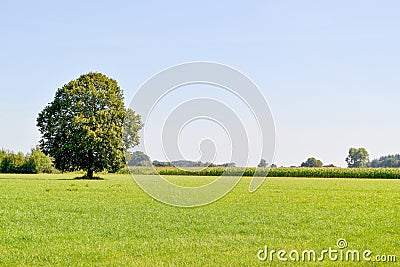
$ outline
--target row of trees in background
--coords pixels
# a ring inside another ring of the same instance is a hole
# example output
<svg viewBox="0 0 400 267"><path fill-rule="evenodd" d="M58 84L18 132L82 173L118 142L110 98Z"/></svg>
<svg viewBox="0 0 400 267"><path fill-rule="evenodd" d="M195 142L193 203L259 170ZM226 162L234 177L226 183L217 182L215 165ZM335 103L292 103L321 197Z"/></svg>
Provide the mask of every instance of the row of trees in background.
<svg viewBox="0 0 400 267"><path fill-rule="evenodd" d="M41 151L39 147L34 148L26 155L21 152L17 153L11 152L13 151L0 150L0 173L28 173L32 174L39 173L53 173L59 171L54 167L52 159ZM370 163L368 159L369 156L367 151L363 148L350 148L348 157L346 159L349 168L361 168L365 167L372 168L400 168L400 154L383 156L378 159L374 159ZM128 166L145 166L166 167L174 166L181 167L235 167L235 163L215 164L184 160L168 162L163 162L155 160L152 162L149 156L140 151L137 151L127 155ZM310 168L317 167L336 167L332 164L328 165L323 165L322 161L312 157L301 163L301 167L306 167ZM268 167L268 163L262 158L257 167L265 168ZM276 165L272 164L272 168L276 167Z"/></svg>
<svg viewBox="0 0 400 267"><path fill-rule="evenodd" d="M369 163L369 167L376 168L400 168L400 154L395 154L397 155L391 155L380 157L379 159L375 159L373 160Z"/></svg>
<svg viewBox="0 0 400 267"><path fill-rule="evenodd" d="M136 151L126 157L130 160L128 160L128 166L144 166L167 167L173 166L180 167L235 167L235 163L213 164L213 163L197 161L180 160L176 161L168 162L164 162L155 160L152 162L149 156L144 153L141 151Z"/></svg>
<svg viewBox="0 0 400 267"><path fill-rule="evenodd" d="M381 157L370 162L369 159L369 154L365 148L350 148L347 156L345 160L348 165L348 168L364 168L368 167L373 168L395 168L400 167L400 154ZM128 160L128 166L143 166L168 167L172 166L183 167L216 167L220 166L227 167L234 167L235 163L229 163L217 165L215 164L191 161L184 160L168 162L162 162L156 160L152 162L149 156L139 150L129 156L131 160ZM315 168L324 167L336 167L334 164L324 165L322 161L315 158L314 156L301 163L300 167L317 167ZM265 159L261 159L257 167L264 168L269 166ZM270 167L277 167L273 163Z"/></svg>
<svg viewBox="0 0 400 267"><path fill-rule="evenodd" d="M369 162L369 154L365 148L350 148L347 156L345 160L348 165L348 168L400 168L400 154L383 156L378 159L375 159ZM310 158L301 164L301 167L322 167L323 163L315 158ZM332 165L327 165L323 167L335 167Z"/></svg>
<svg viewBox="0 0 400 267"><path fill-rule="evenodd" d="M350 148L348 154L348 155L345 160L348 165L348 168L359 168L372 167L369 161L369 154L365 148ZM312 158L308 158L305 162L301 163L301 167L336 167L332 164L323 166L323 162L313 157Z"/></svg>
<svg viewBox="0 0 400 267"><path fill-rule="evenodd" d="M323 165L322 161L319 160L313 157L312 158L308 158L305 162L301 163L301 166L299 167L322 167Z"/></svg>
<svg viewBox="0 0 400 267"><path fill-rule="evenodd" d="M44 173L51 173L55 171L51 158L44 154L39 148L31 149L31 152L25 155L21 152L17 153L11 152L13 151L0 150L0 173L25 173L29 174Z"/></svg>
<svg viewBox="0 0 400 267"><path fill-rule="evenodd" d="M219 164L216 164L208 162L194 161L182 160L167 162L161 162L156 160L152 162L152 165L156 167L168 167L172 166L179 167L234 167L237 165L233 162Z"/></svg>

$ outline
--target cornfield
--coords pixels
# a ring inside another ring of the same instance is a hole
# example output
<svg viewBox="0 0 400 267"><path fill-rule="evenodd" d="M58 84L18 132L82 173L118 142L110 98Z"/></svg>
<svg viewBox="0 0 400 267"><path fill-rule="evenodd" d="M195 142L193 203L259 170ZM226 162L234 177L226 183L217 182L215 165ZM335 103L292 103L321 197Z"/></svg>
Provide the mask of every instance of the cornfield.
<svg viewBox="0 0 400 267"><path fill-rule="evenodd" d="M215 167L202 169L200 168L192 168L184 170L174 167L160 167L156 168L148 167L135 167L127 169L126 168L119 171L119 173L128 173L146 175L156 174L165 175L205 176L219 176L223 175L230 176L263 176L267 175L269 177L299 177L322 178L370 178L393 179L400 179L400 169L382 168L356 168L352 169L348 168L271 168L268 173L268 169L244 168L233 168Z"/></svg>

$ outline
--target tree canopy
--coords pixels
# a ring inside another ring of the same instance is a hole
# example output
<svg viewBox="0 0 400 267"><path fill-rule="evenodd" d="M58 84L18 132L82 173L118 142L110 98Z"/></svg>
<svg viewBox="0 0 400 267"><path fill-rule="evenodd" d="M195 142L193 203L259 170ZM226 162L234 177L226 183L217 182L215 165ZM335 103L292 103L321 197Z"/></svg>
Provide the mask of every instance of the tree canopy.
<svg viewBox="0 0 400 267"><path fill-rule="evenodd" d="M346 161L348 165L349 168L360 168L367 167L367 164L369 160L369 154L365 148L350 148L349 151L349 153L346 159Z"/></svg>
<svg viewBox="0 0 400 267"><path fill-rule="evenodd" d="M54 170L51 158L45 155L39 148L31 149L31 152L25 155L21 152L15 153L11 151L0 150L0 172L3 173L52 173Z"/></svg>
<svg viewBox="0 0 400 267"><path fill-rule="evenodd" d="M151 166L152 163L151 162L150 157L141 151L136 151L131 154L131 158L128 163L128 166Z"/></svg>
<svg viewBox="0 0 400 267"><path fill-rule="evenodd" d="M315 159L317 158L311 157L313 158L308 158L306 161L301 164L301 167L322 167L323 165L322 161Z"/></svg>
<svg viewBox="0 0 400 267"><path fill-rule="evenodd" d="M41 134L39 145L42 151L53 158L56 168L62 171L86 170L88 178L93 178L93 172L108 170L116 171L125 164L124 150L139 143L137 133L142 126L139 116L135 115L133 110L126 111L123 100L123 93L116 81L100 73L88 73L68 83L57 90L54 100L41 111L37 119L37 125ZM127 133L128 137L123 137L123 133ZM124 118L128 119L124 125Z"/></svg>
<svg viewBox="0 0 400 267"><path fill-rule="evenodd" d="M397 155L391 155L383 156L378 159L373 159L369 165L369 166L373 168L400 168L400 154L395 154Z"/></svg>
<svg viewBox="0 0 400 267"><path fill-rule="evenodd" d="M261 159L259 164L256 166L261 168L265 168L269 165L268 164L265 159Z"/></svg>

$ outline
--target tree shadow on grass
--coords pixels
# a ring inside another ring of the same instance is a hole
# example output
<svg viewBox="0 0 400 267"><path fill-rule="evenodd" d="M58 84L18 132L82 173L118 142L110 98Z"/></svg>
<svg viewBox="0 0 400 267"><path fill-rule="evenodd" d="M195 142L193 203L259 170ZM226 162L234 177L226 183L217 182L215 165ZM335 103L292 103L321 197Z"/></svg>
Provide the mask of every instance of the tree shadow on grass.
<svg viewBox="0 0 400 267"><path fill-rule="evenodd" d="M107 180L105 179L100 177L96 177L88 178L87 176L83 176L71 178L53 178L44 176L42 177L36 177L24 176L20 174L16 174L16 176L6 174L8 176L0 177L0 180L34 180L38 181L42 180L50 180L48 181L55 180L88 180L86 181L93 180Z"/></svg>
<svg viewBox="0 0 400 267"><path fill-rule="evenodd" d="M105 180L104 178L98 177L94 176L96 177L81 176L80 177L76 177L72 179L75 180Z"/></svg>
<svg viewBox="0 0 400 267"><path fill-rule="evenodd" d="M70 180L68 181L75 180L82 180L91 181L102 180L106 180L106 179L99 177L95 177L89 178L85 176L79 176L81 177L68 178L64 178L54 179L57 180Z"/></svg>
<svg viewBox="0 0 400 267"><path fill-rule="evenodd" d="M33 177L35 178L21 177L0 177L0 180L37 180L35 181L42 180L55 180L53 179L49 178L43 179L45 178L39 178Z"/></svg>

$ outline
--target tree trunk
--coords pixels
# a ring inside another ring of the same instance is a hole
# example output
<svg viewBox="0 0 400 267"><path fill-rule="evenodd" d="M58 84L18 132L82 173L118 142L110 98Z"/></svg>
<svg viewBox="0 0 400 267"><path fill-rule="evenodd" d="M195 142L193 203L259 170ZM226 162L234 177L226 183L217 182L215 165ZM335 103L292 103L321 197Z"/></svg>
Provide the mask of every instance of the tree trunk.
<svg viewBox="0 0 400 267"><path fill-rule="evenodd" d="M87 176L86 174L87 178L92 179L93 177L93 170L91 169L90 168L87 172Z"/></svg>
<svg viewBox="0 0 400 267"><path fill-rule="evenodd" d="M93 164L93 151L91 148L88 152L88 157L87 161L89 164L88 163L87 178L89 179L93 179L93 168L92 170Z"/></svg>

